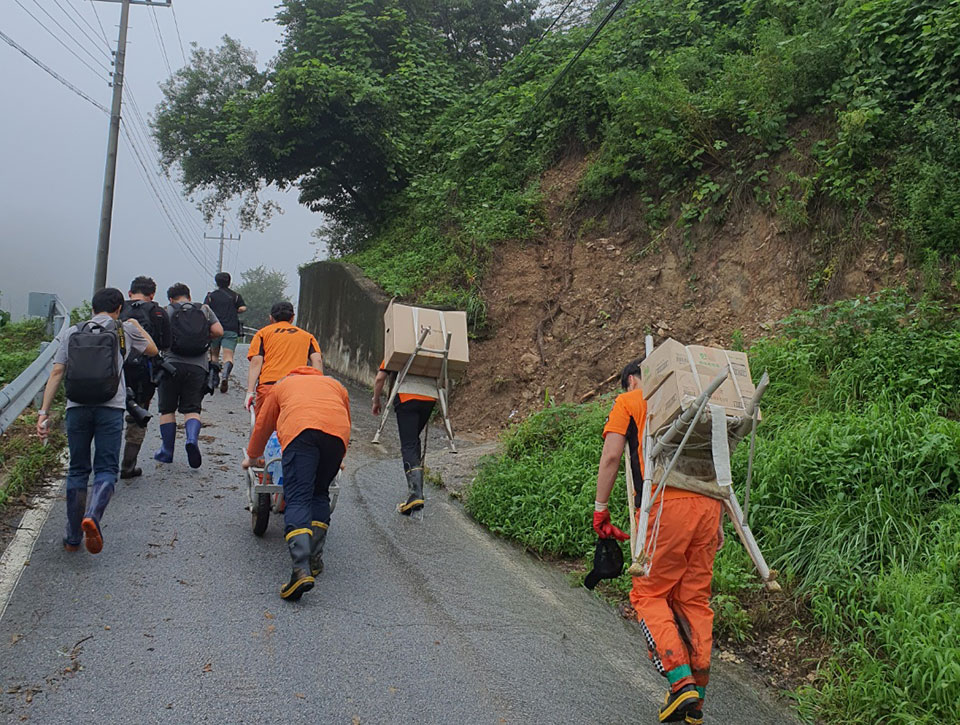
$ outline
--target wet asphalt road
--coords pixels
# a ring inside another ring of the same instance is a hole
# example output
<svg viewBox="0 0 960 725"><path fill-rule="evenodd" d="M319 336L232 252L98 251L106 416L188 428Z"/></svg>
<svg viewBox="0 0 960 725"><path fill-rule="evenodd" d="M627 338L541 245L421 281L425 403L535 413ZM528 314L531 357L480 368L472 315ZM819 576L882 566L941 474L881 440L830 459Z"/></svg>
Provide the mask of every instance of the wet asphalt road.
<svg viewBox="0 0 960 725"><path fill-rule="evenodd" d="M240 388L208 400L202 442L204 465L198 472L187 468L180 435L174 464L160 467L149 458L158 440L153 420L141 459L146 475L119 486L103 520L104 551L98 556L61 550L64 503L57 501L0 625L0 721L49 723L653 723L666 685L647 661L641 632L584 589L571 587L562 573L489 536L441 491L429 487L424 521L413 521L394 513L404 485L394 424L389 424L381 448L368 444L373 431L368 392L353 388L354 437L317 587L295 605L280 600L277 590L290 574L280 517L274 517L263 539L252 536L238 456L248 428ZM757 724L793 722L782 705L769 703L716 666L707 705L707 723Z"/></svg>

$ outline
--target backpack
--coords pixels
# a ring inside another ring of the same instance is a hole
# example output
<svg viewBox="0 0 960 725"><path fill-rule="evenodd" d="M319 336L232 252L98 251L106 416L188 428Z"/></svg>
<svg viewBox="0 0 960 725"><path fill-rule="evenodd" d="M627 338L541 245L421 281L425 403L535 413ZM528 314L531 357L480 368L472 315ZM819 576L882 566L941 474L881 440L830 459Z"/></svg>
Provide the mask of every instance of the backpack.
<svg viewBox="0 0 960 725"><path fill-rule="evenodd" d="M120 320L128 320L133 319L137 321L151 337L160 349L167 349L170 345L170 324L164 308L152 301L142 300L126 300L120 314ZM135 360L132 355L126 362L127 365L139 364L143 356L137 355Z"/></svg>
<svg viewBox="0 0 960 725"><path fill-rule="evenodd" d="M65 390L68 400L83 405L101 405L111 400L116 394L121 381L122 367L117 358L121 360L127 355L122 322L116 321L112 329L92 321L80 324L68 340L65 380Z"/></svg>
<svg viewBox="0 0 960 725"><path fill-rule="evenodd" d="M173 313L171 317L171 342L170 349L173 353L186 357L193 357L202 355L208 351L210 344L209 323L201 305L190 302L175 304Z"/></svg>

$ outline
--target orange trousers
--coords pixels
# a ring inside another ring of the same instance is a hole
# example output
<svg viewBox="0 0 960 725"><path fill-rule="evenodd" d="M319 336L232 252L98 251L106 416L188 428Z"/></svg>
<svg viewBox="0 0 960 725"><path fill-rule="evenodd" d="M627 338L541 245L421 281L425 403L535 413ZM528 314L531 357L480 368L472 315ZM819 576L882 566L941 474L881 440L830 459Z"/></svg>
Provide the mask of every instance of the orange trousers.
<svg viewBox="0 0 960 725"><path fill-rule="evenodd" d="M658 671L667 678L673 691L690 684L695 684L702 700L709 678L714 614L710 606L711 586L722 505L720 501L699 495L668 499L663 502L659 533L649 575L644 577L634 577L630 598L647 641L650 656ZM652 506L645 550L649 551L657 504Z"/></svg>

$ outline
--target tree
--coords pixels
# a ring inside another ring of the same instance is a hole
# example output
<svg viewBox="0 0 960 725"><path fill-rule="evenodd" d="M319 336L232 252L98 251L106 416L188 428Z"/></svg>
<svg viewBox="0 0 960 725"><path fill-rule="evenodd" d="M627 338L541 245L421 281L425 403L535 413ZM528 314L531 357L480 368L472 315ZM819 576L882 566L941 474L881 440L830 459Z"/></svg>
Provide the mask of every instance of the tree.
<svg viewBox="0 0 960 725"><path fill-rule="evenodd" d="M244 224L260 220L257 193L264 185L299 188L301 203L350 229L373 230L387 218L391 201L424 162L426 132L439 114L510 58L540 25L533 20L534 0L444 0L446 6L424 0L282 0L276 18L284 33L280 52L265 72L257 69L255 55L227 36L217 50L194 49L190 63L162 85L163 97L152 126L166 171L179 164L187 193L205 193L205 211L210 215L232 198L241 197Z"/></svg>
<svg viewBox="0 0 960 725"><path fill-rule="evenodd" d="M241 273L242 282L235 290L243 297L247 307L244 317L243 323L249 327L259 328L269 324L269 313L273 304L286 299L287 278L285 274L277 270L269 270L261 265Z"/></svg>

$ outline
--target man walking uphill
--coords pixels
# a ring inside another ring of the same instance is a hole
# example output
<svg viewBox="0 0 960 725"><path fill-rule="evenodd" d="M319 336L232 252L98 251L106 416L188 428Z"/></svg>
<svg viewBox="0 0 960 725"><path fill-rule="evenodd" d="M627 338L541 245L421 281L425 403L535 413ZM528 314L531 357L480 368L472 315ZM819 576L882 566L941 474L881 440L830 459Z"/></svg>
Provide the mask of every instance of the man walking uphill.
<svg viewBox="0 0 960 725"><path fill-rule="evenodd" d="M230 288L231 278L230 273L220 272L214 278L217 289L207 294L204 301L214 312L224 329L224 335L211 343L210 353L211 361L219 363L222 347L223 367L220 386L221 393L226 393L228 389L228 380L234 364L234 356L241 329L238 313L246 311L246 305L241 295Z"/></svg>
<svg viewBox="0 0 960 725"><path fill-rule="evenodd" d="M268 395L273 385L297 367L308 365L323 372L322 357L319 345L312 334L293 325L294 313L293 305L287 301L280 301L272 306L269 318L271 323L260 329L253 338L248 350L249 367L245 407L248 411L255 398L258 409Z"/></svg>
<svg viewBox="0 0 960 725"><path fill-rule="evenodd" d="M276 383L271 393L258 403L258 414L243 463L245 469L261 455L275 427L282 449L285 508L285 538L292 561L291 577L280 593L282 598L296 601L313 586L315 579L323 569L322 553L330 522L329 486L338 473L350 439L351 424L348 393L340 383L311 367L301 366Z"/></svg>
<svg viewBox="0 0 960 725"><path fill-rule="evenodd" d="M68 551L77 551L82 537L89 552L95 554L102 550L103 542L100 523L113 492L117 478L126 396L123 362L129 354L152 356L157 354L157 346L136 320L118 321L124 300L121 292L113 287L96 291L92 300L93 316L91 320L69 328L63 333L44 392L42 405L38 413L37 432L43 440L48 436L49 411L62 379L66 378L66 425L70 458L66 487L67 521L63 546ZM86 495L91 471L95 474L92 495ZM91 463L91 443L95 447Z"/></svg>
<svg viewBox="0 0 960 725"><path fill-rule="evenodd" d="M712 641L713 612L709 605L714 557L723 542L720 501L667 485L652 505L662 507L656 542L651 541L658 527L650 527L643 551L654 551L648 576L634 577L630 598L647 641L650 656L657 670L668 679L670 687L659 713L659 722L684 722L692 725L703 723L703 701L709 678ZM607 505L617 475L625 444L629 445L629 458L634 480L642 481L642 438L647 414L639 363L631 362L622 372L621 385L627 391L617 397L603 430L604 442L599 467L593 527L600 538L628 539L628 535L612 525ZM640 508L640 490L635 505Z"/></svg>
<svg viewBox="0 0 960 725"><path fill-rule="evenodd" d="M131 281L129 293L120 315L121 320L135 319L150 335L158 348L162 349L170 345L170 323L163 307L153 301L157 285L150 277L140 276ZM124 366L125 384L132 390L135 403L148 410L156 390L154 379L156 358L135 354L129 354ZM128 414L126 418L125 440L119 478L125 479L141 476L142 470L135 465L145 436L146 428L136 424L134 417Z"/></svg>
<svg viewBox="0 0 960 725"><path fill-rule="evenodd" d="M199 434L201 427L202 400L207 391L207 380L209 368L208 350L211 339L221 337L223 329L213 311L207 306L191 303L190 290L185 284L176 283L166 291L170 303L166 311L170 319L171 337L170 349L164 352L164 358L176 371L175 375L164 375L160 382L158 404L160 415L161 448L154 454L154 459L163 463L172 463L176 436L176 411L183 413L186 438L185 449L190 467L199 468L202 462L199 446Z"/></svg>

